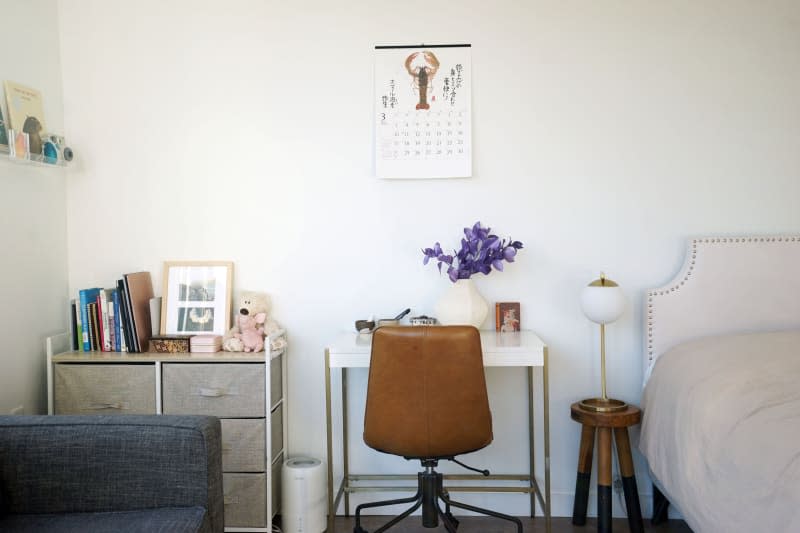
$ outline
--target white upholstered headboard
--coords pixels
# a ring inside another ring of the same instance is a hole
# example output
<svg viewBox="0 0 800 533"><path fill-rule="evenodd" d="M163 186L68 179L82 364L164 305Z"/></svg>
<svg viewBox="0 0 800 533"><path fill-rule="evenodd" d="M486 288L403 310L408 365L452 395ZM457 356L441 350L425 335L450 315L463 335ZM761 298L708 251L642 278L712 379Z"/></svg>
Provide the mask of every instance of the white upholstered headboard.
<svg viewBox="0 0 800 533"><path fill-rule="evenodd" d="M783 236L713 237L690 239L684 264L678 275L665 286L647 290L645 298L644 377L645 383L658 357L673 346L692 339L719 334L800 328L800 235Z"/></svg>

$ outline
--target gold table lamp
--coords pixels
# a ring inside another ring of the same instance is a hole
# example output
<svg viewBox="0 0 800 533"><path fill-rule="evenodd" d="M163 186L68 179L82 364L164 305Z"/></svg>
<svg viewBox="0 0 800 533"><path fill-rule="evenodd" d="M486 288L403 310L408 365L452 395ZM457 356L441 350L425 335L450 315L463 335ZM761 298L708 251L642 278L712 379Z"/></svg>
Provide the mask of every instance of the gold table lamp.
<svg viewBox="0 0 800 533"><path fill-rule="evenodd" d="M606 391L605 351L605 325L614 322L621 316L625 309L626 301L623 293L617 283L607 278L601 273L600 278L591 282L582 292L581 301L582 309L587 318L600 325L601 371L601 385L602 397L585 399L580 402L580 408L587 411L600 412L612 412L627 409L627 404L620 400L608 398Z"/></svg>

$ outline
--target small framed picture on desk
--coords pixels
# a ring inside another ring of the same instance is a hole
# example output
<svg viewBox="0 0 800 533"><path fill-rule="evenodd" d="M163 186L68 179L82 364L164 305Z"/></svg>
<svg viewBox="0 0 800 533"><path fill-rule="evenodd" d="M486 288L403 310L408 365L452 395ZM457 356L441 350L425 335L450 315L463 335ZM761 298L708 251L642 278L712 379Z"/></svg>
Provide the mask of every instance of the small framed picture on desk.
<svg viewBox="0 0 800 533"><path fill-rule="evenodd" d="M520 321L521 317L520 312L520 302L496 302L496 332L516 332L520 331Z"/></svg>

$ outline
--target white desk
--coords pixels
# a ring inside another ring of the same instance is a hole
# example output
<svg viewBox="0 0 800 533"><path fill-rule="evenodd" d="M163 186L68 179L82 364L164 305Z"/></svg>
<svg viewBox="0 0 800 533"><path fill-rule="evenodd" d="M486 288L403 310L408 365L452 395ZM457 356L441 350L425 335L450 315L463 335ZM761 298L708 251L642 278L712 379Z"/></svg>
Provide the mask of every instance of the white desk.
<svg viewBox="0 0 800 533"><path fill-rule="evenodd" d="M549 423L548 348L532 330L515 333L496 333L492 331L481 331L481 341L484 367L527 367L528 383L527 401L528 405L530 472L518 475L444 475L445 480L497 480L522 482L522 486L516 487L506 485L448 486L449 491L482 492L521 492L530 494L530 508L531 518L535 513L535 502L537 498L545 516L546 532L550 532L551 499L550 494L550 446ZM368 480L417 480L416 475L361 474L355 475L349 473L347 407L347 369L352 368L368 368L370 363L371 336L350 333L340 336L325 349L325 374L326 396L328 502L328 533L334 533L334 518L343 496L345 517L350 515L349 493L360 491L386 490L385 486L377 487L357 486L356 482ZM343 476L337 489L334 485L333 428L331 394L331 368L341 370L342 419L342 454ZM535 476L534 393L534 370L537 366L542 369L542 376L544 476L544 491L541 490ZM415 491L416 487L398 487L397 489Z"/></svg>

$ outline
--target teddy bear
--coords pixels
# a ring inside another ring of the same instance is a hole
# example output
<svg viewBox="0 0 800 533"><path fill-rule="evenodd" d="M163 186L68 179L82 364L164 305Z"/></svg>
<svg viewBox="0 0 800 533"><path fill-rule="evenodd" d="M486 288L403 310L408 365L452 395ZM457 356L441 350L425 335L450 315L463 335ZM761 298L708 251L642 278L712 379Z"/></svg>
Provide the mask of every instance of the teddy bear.
<svg viewBox="0 0 800 533"><path fill-rule="evenodd" d="M264 329L263 324L266 319L266 313L259 313L255 315L239 315L237 316L240 333L234 335L242 341L244 352L260 352L264 347Z"/></svg>
<svg viewBox="0 0 800 533"><path fill-rule="evenodd" d="M223 337L223 350L233 352L258 352L264 349L264 335L270 336L272 351L286 346L286 340L282 338L283 328L273 319L267 317L270 309L270 302L268 294L251 291L243 291L237 300L236 313L233 326Z"/></svg>

